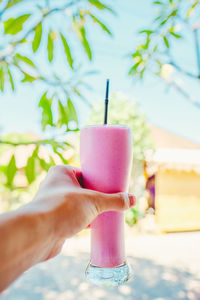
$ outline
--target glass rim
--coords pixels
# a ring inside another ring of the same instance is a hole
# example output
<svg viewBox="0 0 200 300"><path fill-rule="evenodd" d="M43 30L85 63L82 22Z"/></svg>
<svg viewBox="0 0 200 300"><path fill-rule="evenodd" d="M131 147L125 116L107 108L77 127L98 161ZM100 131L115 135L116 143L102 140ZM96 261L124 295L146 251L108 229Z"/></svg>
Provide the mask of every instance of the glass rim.
<svg viewBox="0 0 200 300"><path fill-rule="evenodd" d="M105 127L110 128L115 128L126 129L130 129L130 127L126 125L120 124L98 124L94 125L87 125L80 128L80 130L92 128L101 128Z"/></svg>

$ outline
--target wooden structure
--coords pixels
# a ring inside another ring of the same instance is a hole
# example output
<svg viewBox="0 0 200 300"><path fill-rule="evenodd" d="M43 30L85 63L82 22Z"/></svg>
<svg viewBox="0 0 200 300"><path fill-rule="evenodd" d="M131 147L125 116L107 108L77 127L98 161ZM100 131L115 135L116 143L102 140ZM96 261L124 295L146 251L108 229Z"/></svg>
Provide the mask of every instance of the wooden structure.
<svg viewBox="0 0 200 300"><path fill-rule="evenodd" d="M187 149L189 150L177 149L163 149L165 148L157 150L155 154L154 161L157 166L157 170L155 180L155 208L156 220L161 230L166 232L196 230L200 230L200 150L195 150Z"/></svg>
<svg viewBox="0 0 200 300"><path fill-rule="evenodd" d="M152 160L148 163L149 167L149 176L155 173L155 212L157 224L162 231L169 232L196 230L200 230L200 145L196 143L168 131L152 125L149 125L157 149Z"/></svg>

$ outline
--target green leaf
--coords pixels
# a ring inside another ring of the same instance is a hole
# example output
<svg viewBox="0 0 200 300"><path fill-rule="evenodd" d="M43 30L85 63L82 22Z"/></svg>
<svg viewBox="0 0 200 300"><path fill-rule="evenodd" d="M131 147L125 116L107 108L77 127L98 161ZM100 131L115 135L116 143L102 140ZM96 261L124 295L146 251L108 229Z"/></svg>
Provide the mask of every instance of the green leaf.
<svg viewBox="0 0 200 300"><path fill-rule="evenodd" d="M89 14L95 23L98 23L103 30L108 34L112 36L112 33L111 32L105 24L104 24L92 14L90 12Z"/></svg>
<svg viewBox="0 0 200 300"><path fill-rule="evenodd" d="M167 38L165 37L167 36L163 36L163 39L165 44L168 49L169 47L169 42Z"/></svg>
<svg viewBox="0 0 200 300"><path fill-rule="evenodd" d="M42 108L42 118L41 122L42 126L42 130L44 131L47 125L54 126L53 121L53 116L51 108L53 98L48 99L47 96L47 90L42 96L38 105L38 106Z"/></svg>
<svg viewBox="0 0 200 300"><path fill-rule="evenodd" d="M160 16L157 16L154 20L154 22L156 22L162 18L161 14Z"/></svg>
<svg viewBox="0 0 200 300"><path fill-rule="evenodd" d="M25 174L30 185L33 181L34 181L36 176L35 173L35 158L31 156L28 160L27 163L26 167L25 168Z"/></svg>
<svg viewBox="0 0 200 300"><path fill-rule="evenodd" d="M173 10L171 14L170 13L169 17L174 16L176 16L178 12L178 9L174 9L176 10Z"/></svg>
<svg viewBox="0 0 200 300"><path fill-rule="evenodd" d="M36 172L35 161L37 157L38 149L38 148L37 146L33 152L32 156L29 157L27 161L27 164L25 168L25 174L30 185L36 178Z"/></svg>
<svg viewBox="0 0 200 300"><path fill-rule="evenodd" d="M89 43L88 42L86 36L86 32L84 26L81 26L76 20L74 16L73 19L73 25L75 32L80 40L83 47L90 61L91 59L92 61L92 54Z"/></svg>
<svg viewBox="0 0 200 300"><path fill-rule="evenodd" d="M49 62L51 62L53 59L54 41L52 37L52 32L53 34L52 30L50 30L48 36L48 41L47 45L48 57Z"/></svg>
<svg viewBox="0 0 200 300"><path fill-rule="evenodd" d="M182 36L181 35L174 32L171 32L170 30L170 34L174 36L176 38L182 38Z"/></svg>
<svg viewBox="0 0 200 300"><path fill-rule="evenodd" d="M35 77L21 70L24 75L24 78L20 81L23 82L32 82L38 79L38 77Z"/></svg>
<svg viewBox="0 0 200 300"><path fill-rule="evenodd" d="M1 172L6 176L7 169L7 165L0 165L0 172Z"/></svg>
<svg viewBox="0 0 200 300"><path fill-rule="evenodd" d="M90 61L91 59L92 61L92 54L89 43L86 37L86 32L84 27L81 27L80 30L82 38L82 44L85 51Z"/></svg>
<svg viewBox="0 0 200 300"><path fill-rule="evenodd" d="M131 208L127 211L126 211L125 215L125 219L126 223L130 226L132 226L137 223L137 222L140 217L140 213L139 209L134 207L135 208Z"/></svg>
<svg viewBox="0 0 200 300"><path fill-rule="evenodd" d="M141 34L142 33L147 33L147 35L149 35L155 32L151 30L142 30L138 32Z"/></svg>
<svg viewBox="0 0 200 300"><path fill-rule="evenodd" d="M137 57L141 57L141 55L139 51L136 51L132 54L130 55L134 58Z"/></svg>
<svg viewBox="0 0 200 300"><path fill-rule="evenodd" d="M9 20L4 21L4 34L9 34L14 35L21 31L23 29L23 25L26 20L30 17L30 14L24 14L26 15L21 15L21 16L15 19L13 18L7 19Z"/></svg>
<svg viewBox="0 0 200 300"><path fill-rule="evenodd" d="M143 46L144 49L148 49L151 39L150 38L148 34L146 37L146 42Z"/></svg>
<svg viewBox="0 0 200 300"><path fill-rule="evenodd" d="M4 89L4 70L3 65L0 69L0 89L3 93Z"/></svg>
<svg viewBox="0 0 200 300"><path fill-rule="evenodd" d="M12 90L13 92L15 88L14 86L14 83L12 75L9 69L8 70L8 74L11 86Z"/></svg>
<svg viewBox="0 0 200 300"><path fill-rule="evenodd" d="M58 123L57 122L58 127L62 127L62 125L66 125L67 126L69 121L68 118L68 111L66 106L65 108L60 100L58 102L58 112L59 116Z"/></svg>
<svg viewBox="0 0 200 300"><path fill-rule="evenodd" d="M176 10L172 11L172 13L165 18L164 19L163 21L163 15L162 14L158 16L154 19L154 23L155 22L159 20L162 22L158 25L161 27L166 24L166 23L171 17L176 16L177 12L177 8Z"/></svg>
<svg viewBox="0 0 200 300"><path fill-rule="evenodd" d="M64 164L69 164L68 160L66 160L60 152L58 152L55 148L53 149L54 153L55 153L59 156Z"/></svg>
<svg viewBox="0 0 200 300"><path fill-rule="evenodd" d="M34 38L32 42L32 48L33 52L36 52L37 51L39 47L41 42L42 32L42 24L41 22L35 27L34 31L35 33Z"/></svg>
<svg viewBox="0 0 200 300"><path fill-rule="evenodd" d="M50 166L56 165L56 164L52 156L49 156L50 160Z"/></svg>
<svg viewBox="0 0 200 300"><path fill-rule="evenodd" d="M164 4L160 1L154 1L153 4L159 5L163 5Z"/></svg>
<svg viewBox="0 0 200 300"><path fill-rule="evenodd" d="M141 64L142 60L139 61L132 66L128 73L130 75L132 75L137 72L137 69L140 64Z"/></svg>
<svg viewBox="0 0 200 300"><path fill-rule="evenodd" d="M10 187L12 185L15 175L17 171L16 163L15 158L15 157L13 154L10 160L8 165L7 166L6 174L7 178L7 183Z"/></svg>
<svg viewBox="0 0 200 300"><path fill-rule="evenodd" d="M153 49L154 54L157 50L158 48L158 45L155 45Z"/></svg>
<svg viewBox="0 0 200 300"><path fill-rule="evenodd" d="M60 34L63 45L67 60L71 68L73 69L73 60L70 49L69 45L66 40L66 39L60 31Z"/></svg>
<svg viewBox="0 0 200 300"><path fill-rule="evenodd" d="M68 123L71 121L75 121L78 126L78 120L76 110L70 98L68 98L67 102L68 103L64 106L59 99L58 104L58 112L59 116L58 123L57 123L60 128L63 124L64 125L68 126Z"/></svg>
<svg viewBox="0 0 200 300"><path fill-rule="evenodd" d="M49 144L53 147L51 148L60 149L64 149L64 146L65 142L61 142L54 140L56 139L51 139L50 141L49 139Z"/></svg>
<svg viewBox="0 0 200 300"><path fill-rule="evenodd" d="M75 121L78 125L78 120L76 110L71 100L72 99L68 99L67 104L69 113L68 117L70 122L71 121Z"/></svg>
<svg viewBox="0 0 200 300"><path fill-rule="evenodd" d="M189 8L186 14L186 18L189 18L194 11L196 6L199 4L199 0L196 0L193 5Z"/></svg>
<svg viewBox="0 0 200 300"><path fill-rule="evenodd" d="M160 24L160 26L163 26L171 17L175 17L177 15L178 9L176 9L172 11Z"/></svg>
<svg viewBox="0 0 200 300"><path fill-rule="evenodd" d="M115 12L109 7L101 2L102 1L96 0L88 0L90 4L91 4L100 10L108 10L113 13Z"/></svg>
<svg viewBox="0 0 200 300"><path fill-rule="evenodd" d="M157 63L160 69L162 68L163 64L159 59L156 59L156 63Z"/></svg>
<svg viewBox="0 0 200 300"><path fill-rule="evenodd" d="M9 0L6 6L6 10L7 9L23 1L24 0Z"/></svg>
<svg viewBox="0 0 200 300"><path fill-rule="evenodd" d="M146 70L145 66L140 72L140 79L143 79L145 70Z"/></svg>
<svg viewBox="0 0 200 300"><path fill-rule="evenodd" d="M160 26L162 26L167 22L169 18L167 18L163 20L160 24Z"/></svg>
<svg viewBox="0 0 200 300"><path fill-rule="evenodd" d="M76 87L73 87L73 92L81 98L83 99L83 97L80 92Z"/></svg>
<svg viewBox="0 0 200 300"><path fill-rule="evenodd" d="M35 64L33 63L31 59L25 56L20 55L22 54L16 53L15 56L18 60L22 61L27 64L34 68L36 68Z"/></svg>
<svg viewBox="0 0 200 300"><path fill-rule="evenodd" d="M50 164L49 164L43 159L39 157L38 157L41 168L45 170L47 172L49 170L50 166Z"/></svg>
<svg viewBox="0 0 200 300"><path fill-rule="evenodd" d="M74 94L75 93L79 98L80 96L80 98L84 103L88 105L88 107L91 107L91 103L81 94L80 90L76 89L78 88L73 86L72 89ZM66 93L67 97L69 97L69 95L70 94Z"/></svg>

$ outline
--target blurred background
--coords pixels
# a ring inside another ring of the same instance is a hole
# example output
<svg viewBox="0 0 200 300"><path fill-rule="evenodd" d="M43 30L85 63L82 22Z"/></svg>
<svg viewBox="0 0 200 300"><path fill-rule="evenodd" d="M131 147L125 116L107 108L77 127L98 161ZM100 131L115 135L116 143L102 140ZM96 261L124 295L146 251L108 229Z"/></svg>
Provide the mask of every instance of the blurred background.
<svg viewBox="0 0 200 300"><path fill-rule="evenodd" d="M56 164L68 164L80 167L79 154L79 129L86 124L103 124L104 103L106 79L110 78L110 100L108 120L110 124L124 124L131 127L133 144L133 163L129 190L137 195L137 205L126 212L126 252L133 269L133 277L131 281L116 289L104 289L91 285L84 277L84 270L89 258L90 230L85 230L66 242L61 255L46 263L37 266L28 271L19 279L2 295L2 299L89 299L132 299L136 300L157 299L200 299L200 137L200 0L162 0L158 1L146 0L135 1L127 0L56 0L31 1L27 0L1 0L0 5L0 192L0 213L14 209L32 200L41 181L50 167Z"/></svg>

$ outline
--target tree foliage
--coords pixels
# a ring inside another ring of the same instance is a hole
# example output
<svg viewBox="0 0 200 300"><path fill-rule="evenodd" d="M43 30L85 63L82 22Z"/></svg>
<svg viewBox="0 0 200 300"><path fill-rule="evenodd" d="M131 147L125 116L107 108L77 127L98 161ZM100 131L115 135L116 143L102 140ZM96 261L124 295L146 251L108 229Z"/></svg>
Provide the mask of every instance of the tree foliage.
<svg viewBox="0 0 200 300"><path fill-rule="evenodd" d="M78 101L84 100L84 91L89 86L85 82L86 77L93 73L89 70L82 72L80 66L87 59L93 61L92 42L87 35L91 28L91 21L94 26L99 26L106 35L111 35L111 31L99 17L99 12L107 11L107 15L114 13L111 7L99 0L74 0L68 1L64 0L58 1L48 0L38 1L16 0L2 0L0 4L0 21L1 25L0 54L0 92L7 90L15 91L19 84L31 84L33 89L37 84L43 87L37 104L41 114L41 129L51 137L47 139L32 139L22 136L17 138L13 136L0 137L1 152L12 151L8 162L0 167L0 175L3 183L10 189L18 187L15 178L20 172L24 173L29 184L34 182L39 171L43 170L47 171L50 166L55 164L55 156L59 157L63 163L68 163L62 153L72 146L66 142L66 133L79 130L79 123L77 113ZM18 167L15 153L20 146L29 146L32 145L33 149L22 169ZM46 147L49 154L45 159L41 155L41 147ZM63 65L62 71L57 64L58 56ZM83 50L86 55L76 55ZM34 93L30 96L34 97Z"/></svg>
<svg viewBox="0 0 200 300"><path fill-rule="evenodd" d="M199 33L200 23L199 19L200 13L200 4L199 0L161 0L152 2L155 8L155 17L151 25L143 29L138 33L142 41L130 55L131 61L131 67L129 70L129 75L142 80L145 74L149 72L154 74L171 86L176 89L185 97L198 107L200 107L200 101L199 97L195 98L191 96L190 92L186 88L184 83L180 85L180 80L173 78L172 73L176 72L179 77L183 75L185 80L188 78L192 78L195 82L200 82L200 38ZM188 35L193 39L195 47L191 43L191 51L188 52L188 58L195 57L196 66L196 72L185 68L184 63L180 65L174 57L173 52L174 45L181 42L183 46L187 44L187 39Z"/></svg>

